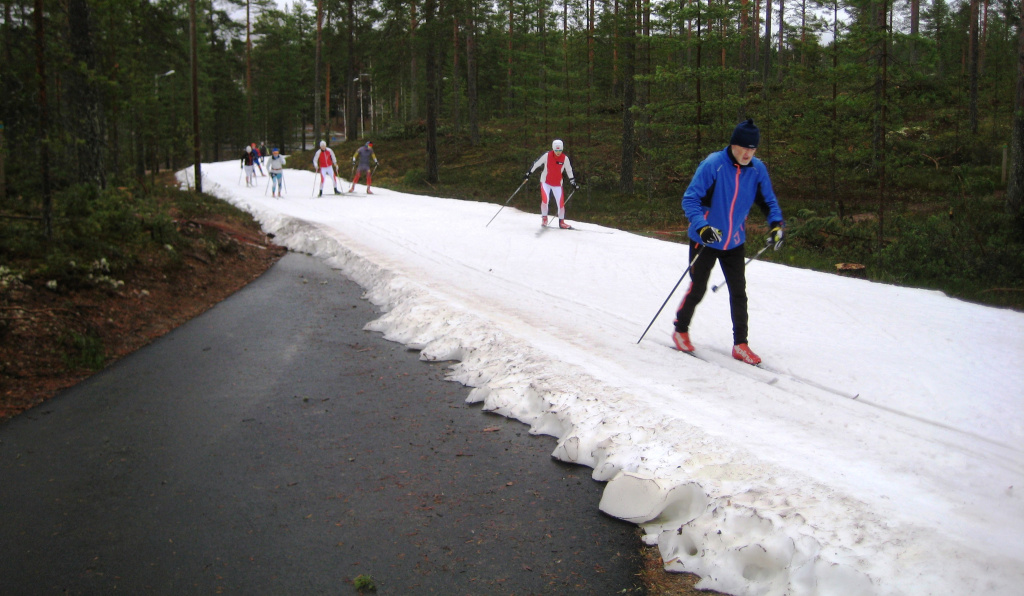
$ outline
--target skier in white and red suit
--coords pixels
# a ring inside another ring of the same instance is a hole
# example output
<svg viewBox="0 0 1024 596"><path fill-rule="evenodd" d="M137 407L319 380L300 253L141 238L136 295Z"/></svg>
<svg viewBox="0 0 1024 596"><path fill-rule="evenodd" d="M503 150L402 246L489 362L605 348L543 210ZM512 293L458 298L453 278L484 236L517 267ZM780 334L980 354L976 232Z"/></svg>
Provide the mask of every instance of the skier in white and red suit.
<svg viewBox="0 0 1024 596"><path fill-rule="evenodd" d="M314 154L313 161L314 171L319 171L320 175L320 191L318 196L322 196L324 182L327 176L331 176L335 194L341 194L337 187L336 169L337 167L337 159L332 149L328 148L325 141L321 140L319 144L320 149Z"/></svg>
<svg viewBox="0 0 1024 596"><path fill-rule="evenodd" d="M536 161L525 175L524 179L528 179L537 168L543 166L540 189L541 189L541 203L542 227L548 224L549 199L557 200L558 210L559 227L563 229L571 229L570 225L565 222L565 198L562 187L563 170L568 177L569 183L575 188L577 187L569 158L563 152L563 141L555 139L552 144L552 150L544 154Z"/></svg>

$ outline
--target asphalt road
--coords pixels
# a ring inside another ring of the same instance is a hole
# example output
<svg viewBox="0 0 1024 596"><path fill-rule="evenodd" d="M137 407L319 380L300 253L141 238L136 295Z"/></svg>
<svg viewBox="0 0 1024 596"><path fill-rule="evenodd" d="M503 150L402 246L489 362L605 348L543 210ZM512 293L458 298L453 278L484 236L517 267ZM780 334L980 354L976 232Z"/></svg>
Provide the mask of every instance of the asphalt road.
<svg viewBox="0 0 1024 596"><path fill-rule="evenodd" d="M378 314L358 286L312 257L291 253L247 287L204 314L48 402L0 425L0 594L355 594L354 578L371 577L379 594L609 594L635 591L639 544L634 527L598 512L602 484L590 480L590 471L551 460L554 438L529 436L527 427L464 403L469 388L444 380L445 364L419 362L418 354L361 328Z"/></svg>

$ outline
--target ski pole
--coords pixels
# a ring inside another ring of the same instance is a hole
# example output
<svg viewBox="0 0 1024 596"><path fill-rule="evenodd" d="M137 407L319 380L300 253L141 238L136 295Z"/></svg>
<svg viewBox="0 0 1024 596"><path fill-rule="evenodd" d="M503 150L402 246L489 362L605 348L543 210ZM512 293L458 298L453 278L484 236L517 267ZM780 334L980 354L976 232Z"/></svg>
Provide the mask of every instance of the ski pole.
<svg viewBox="0 0 1024 596"><path fill-rule="evenodd" d="M504 207L508 205L514 197L528 181L528 178L523 181L523 182L509 198L499 210L495 214L491 219L485 226L486 228L494 220Z"/></svg>
<svg viewBox="0 0 1024 596"><path fill-rule="evenodd" d="M687 274L688 274L699 257L704 245L700 245L695 252L696 253L686 269L673 288L643 333L636 343L639 344L642 340L664 308L667 303Z"/></svg>
<svg viewBox="0 0 1024 596"><path fill-rule="evenodd" d="M571 200L577 189L575 187L568 197L563 205L563 208L568 205L569 201L571 201Z"/></svg>
<svg viewBox="0 0 1024 596"><path fill-rule="evenodd" d="M240 173L237 184L240 185L242 175L244 168L245 167L241 168L240 169Z"/></svg>
<svg viewBox="0 0 1024 596"><path fill-rule="evenodd" d="M266 185L264 195L265 197L269 189L271 180L273 179L272 176L271 176Z"/></svg>
<svg viewBox="0 0 1024 596"><path fill-rule="evenodd" d="M568 204L576 190L575 188L570 194L564 203L563 202L562 209L564 210L565 208ZM545 224L541 227L545 227L549 224Z"/></svg>
<svg viewBox="0 0 1024 596"><path fill-rule="evenodd" d="M316 183L317 173L318 172L314 171L314 183L312 188L311 189L311 198L315 195L316 191Z"/></svg>
<svg viewBox="0 0 1024 596"><path fill-rule="evenodd" d="M745 263L745 267L764 253L771 244L767 244L766 246L757 252L754 256L749 258ZM711 288L713 292L717 292L725 283L724 281L716 285Z"/></svg>

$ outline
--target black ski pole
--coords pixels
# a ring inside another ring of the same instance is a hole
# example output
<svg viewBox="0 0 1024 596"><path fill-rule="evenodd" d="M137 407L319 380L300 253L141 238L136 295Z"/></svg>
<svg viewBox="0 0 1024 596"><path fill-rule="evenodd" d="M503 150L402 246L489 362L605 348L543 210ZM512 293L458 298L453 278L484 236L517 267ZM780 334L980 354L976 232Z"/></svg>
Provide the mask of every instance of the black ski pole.
<svg viewBox="0 0 1024 596"><path fill-rule="evenodd" d="M749 258L745 263L745 267L753 261L761 256L771 245L770 243L763 248L757 252L754 256ZM711 288L713 292L717 292L721 287L725 285L724 281L716 285Z"/></svg>
<svg viewBox="0 0 1024 596"><path fill-rule="evenodd" d="M501 208L495 214L488 222L485 226L486 228L494 220L504 207L508 205L514 197L528 181L528 178L523 181L523 182L509 198Z"/></svg>
<svg viewBox="0 0 1024 596"><path fill-rule="evenodd" d="M688 274L699 257L703 248L703 244L697 248L695 255L661 306L637 342L638 345L645 336L670 299L687 274Z"/></svg>

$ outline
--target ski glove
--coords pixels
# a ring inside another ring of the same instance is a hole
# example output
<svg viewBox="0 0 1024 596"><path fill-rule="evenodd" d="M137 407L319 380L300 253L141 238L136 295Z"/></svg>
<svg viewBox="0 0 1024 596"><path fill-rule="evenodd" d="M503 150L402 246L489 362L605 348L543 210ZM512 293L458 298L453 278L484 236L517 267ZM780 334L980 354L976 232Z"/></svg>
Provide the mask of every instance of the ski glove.
<svg viewBox="0 0 1024 596"><path fill-rule="evenodd" d="M719 242L722 238L721 231L710 226L706 225L698 230L699 235L702 242L705 245Z"/></svg>
<svg viewBox="0 0 1024 596"><path fill-rule="evenodd" d="M524 176L524 180L528 180L532 172L527 172Z"/></svg>
<svg viewBox="0 0 1024 596"><path fill-rule="evenodd" d="M779 250L783 243L783 239L784 235L782 222L771 222L769 225L769 232L766 243L770 246L774 244L774 250Z"/></svg>
<svg viewBox="0 0 1024 596"><path fill-rule="evenodd" d="M574 178L569 180L570 185L572 185L574 189L578 189L579 187L578 183L576 182Z"/></svg>

